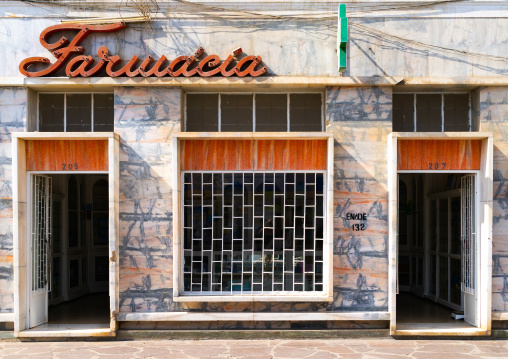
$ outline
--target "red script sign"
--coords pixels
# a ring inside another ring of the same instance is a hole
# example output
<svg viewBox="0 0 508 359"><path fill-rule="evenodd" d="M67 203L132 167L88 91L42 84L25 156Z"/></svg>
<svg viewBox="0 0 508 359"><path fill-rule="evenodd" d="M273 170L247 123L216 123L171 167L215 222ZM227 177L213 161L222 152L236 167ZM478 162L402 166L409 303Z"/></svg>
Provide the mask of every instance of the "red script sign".
<svg viewBox="0 0 508 359"><path fill-rule="evenodd" d="M52 75L66 65L65 70L67 77L88 77L96 75L104 70L109 77L126 76L130 77L141 76L146 77L153 76L160 77L167 76L176 77L182 75L186 77L195 75L207 77L219 74L226 77L235 75L242 77L249 75L253 77L261 75L267 72L267 68L263 66L258 68L262 60L261 56L245 56L237 62L233 61L235 56L242 52L240 48L223 61L216 55L209 55L199 61L198 59L204 52L204 48L199 48L192 56L179 56L164 67L169 60L163 55L150 67L155 60L150 54L142 61L141 65L137 66L140 59L135 55L122 68L117 68L122 59L118 55L110 56L109 51L104 45L98 49L99 62L94 65L95 61L92 56L80 55L72 57L77 54L83 54L85 50L80 44L91 32L114 32L125 28L126 24L122 22L109 25L91 25L65 24L50 26L43 31L40 36L40 41L43 47L52 52L57 60L52 64L48 58L40 57L31 57L22 61L19 66L19 72L28 77L38 77ZM79 31L70 42L64 35L56 42L48 43L49 36L58 32L72 30ZM37 71L32 71L30 67L35 64L49 65L44 69Z"/></svg>

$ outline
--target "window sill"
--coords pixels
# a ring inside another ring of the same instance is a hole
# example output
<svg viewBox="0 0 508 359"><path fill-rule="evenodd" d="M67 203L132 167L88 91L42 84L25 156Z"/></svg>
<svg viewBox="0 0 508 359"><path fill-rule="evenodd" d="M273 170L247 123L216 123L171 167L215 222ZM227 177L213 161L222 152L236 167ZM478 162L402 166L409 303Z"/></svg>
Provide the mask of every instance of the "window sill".
<svg viewBox="0 0 508 359"><path fill-rule="evenodd" d="M112 138L119 139L119 134L112 132L12 132L12 137L21 139L25 140L40 139L49 139L56 140L60 139L65 140L88 140L105 139Z"/></svg>
<svg viewBox="0 0 508 359"><path fill-rule="evenodd" d="M333 296L323 295L246 295L181 295L173 297L173 302L329 302L333 301Z"/></svg>

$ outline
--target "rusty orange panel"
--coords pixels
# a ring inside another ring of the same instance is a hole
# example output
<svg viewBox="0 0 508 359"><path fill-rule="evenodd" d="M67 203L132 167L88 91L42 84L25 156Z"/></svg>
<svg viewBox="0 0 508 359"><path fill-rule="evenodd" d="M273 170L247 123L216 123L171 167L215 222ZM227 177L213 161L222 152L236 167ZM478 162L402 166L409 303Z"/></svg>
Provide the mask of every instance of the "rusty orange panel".
<svg viewBox="0 0 508 359"><path fill-rule="evenodd" d="M192 166L193 148L193 147L189 145L188 141L182 141L181 146L181 153L185 153L186 155L185 157L181 155L181 168L185 168L188 170L193 170Z"/></svg>
<svg viewBox="0 0 508 359"><path fill-rule="evenodd" d="M460 142L458 141L446 141L447 143L447 150L450 152L447 152L447 156L446 160L447 160L450 167L451 168L460 168L460 164L459 159L457 155L455 155L459 153Z"/></svg>
<svg viewBox="0 0 508 359"><path fill-rule="evenodd" d="M66 140L55 140L55 163L61 167L57 167L57 170L63 170L63 164L66 164L70 155L70 141ZM33 142L39 142L37 141L30 141Z"/></svg>
<svg viewBox="0 0 508 359"><path fill-rule="evenodd" d="M100 157L100 148L99 144L97 140L86 141L88 143L85 145L85 149L84 149L88 160L87 165L91 166L92 167L98 166L98 161Z"/></svg>
<svg viewBox="0 0 508 359"><path fill-rule="evenodd" d="M481 163L481 140L406 140L400 139L398 143L398 170L479 170Z"/></svg>
<svg viewBox="0 0 508 359"><path fill-rule="evenodd" d="M109 162L109 152L108 154L109 145L108 141L97 141L99 142L98 144L100 148L99 155L99 160L98 162L99 166L103 166L103 164L106 164L105 168L107 170Z"/></svg>
<svg viewBox="0 0 508 359"><path fill-rule="evenodd" d="M471 140L472 155L471 158L471 167L475 169L480 169L481 165L481 149L482 145L480 140Z"/></svg>
<svg viewBox="0 0 508 359"><path fill-rule="evenodd" d="M256 151L256 162L253 169L260 170L270 170L274 169L274 144L275 146L274 140L262 140L258 141L255 141Z"/></svg>
<svg viewBox="0 0 508 359"><path fill-rule="evenodd" d="M26 141L25 147L26 159L26 164L27 170L28 170L35 167L37 161L37 157L36 154L40 152L38 151L39 141Z"/></svg>
<svg viewBox="0 0 508 359"><path fill-rule="evenodd" d="M408 153L407 157L408 159L407 164L409 168L421 168L422 150L421 146L421 142L416 142L411 145L410 147L409 144L407 148Z"/></svg>
<svg viewBox="0 0 508 359"><path fill-rule="evenodd" d="M238 165L239 160L238 155L239 157L239 141L232 140L224 142L224 150L223 155L225 163L224 169L227 170L242 170ZM194 155L199 156L199 152Z"/></svg>
<svg viewBox="0 0 508 359"><path fill-rule="evenodd" d="M313 141L313 147L314 147L317 154L314 157L315 161L313 169L316 170L322 169L326 169L327 167L327 150L328 146L327 141ZM323 155L318 155L321 154Z"/></svg>
<svg viewBox="0 0 508 359"><path fill-rule="evenodd" d="M292 153L291 142L289 141L276 141L274 144L274 151L277 155L274 158L274 168L278 168L282 170L287 170L290 162Z"/></svg>
<svg viewBox="0 0 508 359"><path fill-rule="evenodd" d="M254 160L252 154L252 149L253 145L252 141L237 141L238 151L238 162L237 166L239 169L246 168L253 168L254 162Z"/></svg>
<svg viewBox="0 0 508 359"><path fill-rule="evenodd" d="M183 140L180 154L181 170L214 170L221 171L242 170L326 170L327 156L327 140Z"/></svg>
<svg viewBox="0 0 508 359"><path fill-rule="evenodd" d="M27 171L108 171L108 144L107 140L26 140L26 155Z"/></svg>
<svg viewBox="0 0 508 359"><path fill-rule="evenodd" d="M400 168L407 168L408 164L408 154L407 145L408 141L398 141L397 152L397 167Z"/></svg>

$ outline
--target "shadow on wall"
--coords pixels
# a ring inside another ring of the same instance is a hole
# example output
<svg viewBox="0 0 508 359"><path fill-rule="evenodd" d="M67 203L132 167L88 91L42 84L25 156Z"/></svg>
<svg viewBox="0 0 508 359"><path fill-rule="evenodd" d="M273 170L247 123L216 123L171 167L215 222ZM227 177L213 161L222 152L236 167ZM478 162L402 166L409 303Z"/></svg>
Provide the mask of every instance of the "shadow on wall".
<svg viewBox="0 0 508 359"><path fill-rule="evenodd" d="M493 261L492 266L493 276L492 280L493 284L492 293L493 298L492 309L495 311L508 311L508 269L506 264L508 260L508 255L506 251L508 240L505 229L508 222L508 178L505 177L502 169L495 169L493 183L494 196L493 231ZM494 145L495 160L496 160L494 168L499 167L508 161L505 155Z"/></svg>
<svg viewBox="0 0 508 359"><path fill-rule="evenodd" d="M388 193L384 175L377 177L371 165L367 165L352 152L350 146L344 146L335 141L334 160L335 165L334 178L334 241L333 245L334 265L334 295L333 310L346 311L387 311L388 293L388 283L387 279L388 265L387 257L388 241Z"/></svg>
<svg viewBox="0 0 508 359"><path fill-rule="evenodd" d="M115 130L121 137L120 170L120 312L210 311L215 312L290 312L387 310L387 262L386 258L387 218L386 168L386 159L370 162L370 156L380 156L378 148L386 148L386 139L376 142L359 142L360 147L336 142L335 150L334 241L334 303L287 302L255 303L174 303L172 296L173 261L172 244L173 204L171 182L172 134L180 129L180 90L166 88L120 88L115 91ZM365 231L352 232L344 216L353 211L367 214ZM372 91L362 91L366 112L373 101L377 101L380 96L371 96ZM369 123L382 130L387 121L383 120L379 126L375 120ZM383 109L374 118L386 117ZM342 95L351 96L347 90Z"/></svg>
<svg viewBox="0 0 508 359"><path fill-rule="evenodd" d="M0 89L0 313L14 313L14 280L13 257L13 233L12 170L12 143L11 132L24 132L26 128L27 104L27 90L14 87L4 87ZM0 328L9 328L10 325L0 324Z"/></svg>
<svg viewBox="0 0 508 359"><path fill-rule="evenodd" d="M173 222L171 177L172 149L171 143L172 133L179 131L180 119L180 90L168 88L120 88L115 90L115 130L120 136L120 264L120 312L141 312L168 311L175 307L172 298L172 270L173 266L172 245L172 226Z"/></svg>
<svg viewBox="0 0 508 359"><path fill-rule="evenodd" d="M508 115L508 94L505 87L484 87L477 90L479 94L477 114L480 120L480 130L486 132L492 132L494 137L493 158L494 162L493 181L493 236L492 241L493 245L492 290L492 311L508 312L508 238L507 234L508 224L508 177L507 173L508 163L508 134L506 122Z"/></svg>

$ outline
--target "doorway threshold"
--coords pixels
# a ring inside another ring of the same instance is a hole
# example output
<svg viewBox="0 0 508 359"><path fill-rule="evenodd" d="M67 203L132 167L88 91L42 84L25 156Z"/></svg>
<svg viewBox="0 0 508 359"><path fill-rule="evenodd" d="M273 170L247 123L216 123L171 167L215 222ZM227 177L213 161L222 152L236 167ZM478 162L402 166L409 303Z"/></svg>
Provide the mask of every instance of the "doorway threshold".
<svg viewBox="0 0 508 359"><path fill-rule="evenodd" d="M44 324L33 328L19 332L17 335L18 338L59 338L82 337L111 337L117 335L113 330L112 332L109 324Z"/></svg>
<svg viewBox="0 0 508 359"><path fill-rule="evenodd" d="M400 323L402 324L397 324L394 336L489 336L490 332L483 329L471 326L466 323Z"/></svg>

